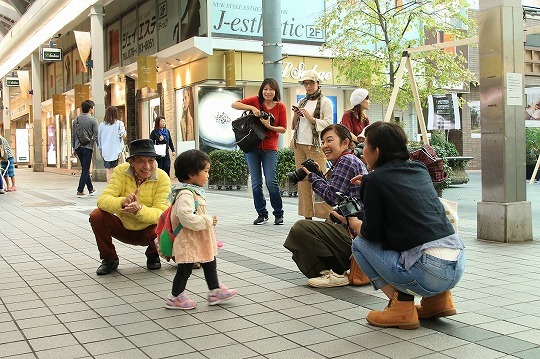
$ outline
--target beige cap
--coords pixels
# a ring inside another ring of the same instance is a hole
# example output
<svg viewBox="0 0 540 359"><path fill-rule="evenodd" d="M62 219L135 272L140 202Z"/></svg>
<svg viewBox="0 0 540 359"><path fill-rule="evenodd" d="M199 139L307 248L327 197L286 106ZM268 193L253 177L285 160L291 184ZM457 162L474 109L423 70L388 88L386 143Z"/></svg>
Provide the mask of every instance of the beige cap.
<svg viewBox="0 0 540 359"><path fill-rule="evenodd" d="M315 71L311 70L308 70L303 72L301 77L299 81L298 82L299 84L303 84L304 81L312 81L320 83L322 81L321 80L319 76Z"/></svg>

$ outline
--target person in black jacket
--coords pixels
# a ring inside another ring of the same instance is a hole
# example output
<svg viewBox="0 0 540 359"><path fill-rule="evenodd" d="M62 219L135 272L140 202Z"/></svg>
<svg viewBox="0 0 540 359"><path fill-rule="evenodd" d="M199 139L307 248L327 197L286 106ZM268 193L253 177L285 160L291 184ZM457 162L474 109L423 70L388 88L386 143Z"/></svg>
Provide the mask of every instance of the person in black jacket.
<svg viewBox="0 0 540 359"><path fill-rule="evenodd" d="M91 161L92 161L95 144L98 140L98 122L93 116L95 103L90 100L86 100L81 103L81 109L82 113L73 120L72 125L72 140L73 154L77 156L79 159L81 167L81 173L77 189L77 196L82 197L86 196L84 189L86 185L88 191L88 195L93 195L96 191L94 188L90 172Z"/></svg>
<svg viewBox="0 0 540 359"><path fill-rule="evenodd" d="M171 136L170 131L166 127L166 119L162 116L157 116L155 120L154 126L154 130L150 133L150 138L155 145L166 145L165 156L155 157L158 164L158 168L162 169L164 171L170 176L170 171L171 161L170 157L169 150L171 151L173 156L175 156L175 151L173 142Z"/></svg>
<svg viewBox="0 0 540 359"><path fill-rule="evenodd" d="M464 246L446 216L445 210L438 198L427 169L422 163L409 160L406 135L398 124L384 122L377 122L366 127L363 155L371 172L365 175L352 178L351 183L361 184L360 195L365 211L361 219L349 218L349 228L358 234L352 243L352 252L356 261L370 279L375 289L381 289L391 301L383 311L371 311L366 318L371 325L382 327L398 327L402 329L414 329L419 327L419 319L430 319L452 315L456 313L450 290L459 282L465 267ZM414 305L414 295L423 296L420 307Z"/></svg>

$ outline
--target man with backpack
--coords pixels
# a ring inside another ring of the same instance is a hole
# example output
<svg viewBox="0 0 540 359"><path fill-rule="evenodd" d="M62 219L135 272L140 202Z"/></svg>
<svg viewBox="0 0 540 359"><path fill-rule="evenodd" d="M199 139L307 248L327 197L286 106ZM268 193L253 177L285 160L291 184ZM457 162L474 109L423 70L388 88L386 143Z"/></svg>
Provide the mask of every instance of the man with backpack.
<svg viewBox="0 0 540 359"><path fill-rule="evenodd" d="M98 124L96 119L92 115L94 111L94 102L90 100L84 100L81 105L82 114L76 117L72 124L72 146L75 154L79 159L81 166L81 174L77 190L77 196L81 197L86 195L84 192L84 187L86 186L90 195L94 195L95 191L90 174L90 166L93 154L94 144L98 138Z"/></svg>
<svg viewBox="0 0 540 359"><path fill-rule="evenodd" d="M162 170L158 168L155 159L157 157L152 140L148 139L133 140L129 145L129 156L126 163L121 164L116 167L107 186L99 196L97 202L98 208L92 211L89 220L95 236L102 263L96 271L97 275L106 275L115 270L119 264L119 259L112 241L113 237L123 243L140 246L146 246L147 268L151 270L161 269L161 263L154 240L156 236L155 230L160 216L169 206L167 199L171 190L171 182L169 176Z"/></svg>

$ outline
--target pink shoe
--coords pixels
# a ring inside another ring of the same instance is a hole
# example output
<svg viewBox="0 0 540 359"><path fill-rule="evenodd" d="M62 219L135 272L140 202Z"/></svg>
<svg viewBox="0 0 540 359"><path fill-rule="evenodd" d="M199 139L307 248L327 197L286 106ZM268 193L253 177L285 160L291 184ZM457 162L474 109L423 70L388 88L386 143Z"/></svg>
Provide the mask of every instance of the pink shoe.
<svg viewBox="0 0 540 359"><path fill-rule="evenodd" d="M17 190L16 187L11 187L6 190L9 192L13 192Z"/></svg>
<svg viewBox="0 0 540 359"><path fill-rule="evenodd" d="M225 285L221 284L220 284L218 289L211 290L208 294L208 297L209 305L216 305L220 303L228 300L232 298L237 295L237 290L233 289L228 289Z"/></svg>
<svg viewBox="0 0 540 359"><path fill-rule="evenodd" d="M170 296L166 298L166 303L165 307L168 309L178 309L187 310L196 308L197 302L193 300L189 299L185 291L176 297L172 297Z"/></svg>

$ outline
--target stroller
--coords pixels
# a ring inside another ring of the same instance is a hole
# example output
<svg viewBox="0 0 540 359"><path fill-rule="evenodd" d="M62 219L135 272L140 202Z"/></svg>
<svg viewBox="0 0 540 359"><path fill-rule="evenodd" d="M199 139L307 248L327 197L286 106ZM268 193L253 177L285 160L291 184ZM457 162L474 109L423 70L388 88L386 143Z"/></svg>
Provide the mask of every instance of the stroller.
<svg viewBox="0 0 540 359"><path fill-rule="evenodd" d="M0 166L0 174L1 178L0 181L1 181L0 185L1 185L0 189L0 193L5 193L3 192L7 191L7 183L5 179L9 165L9 161L7 166L6 164L6 166L5 169ZM3 160L7 160L4 157L4 152L3 148L0 147L0 162L6 162Z"/></svg>
<svg viewBox="0 0 540 359"><path fill-rule="evenodd" d="M6 166L5 169L0 167L0 175L1 177L0 182L1 180L0 187L0 193L5 193L3 192L7 191L7 183L5 179L5 175L7 174L8 166Z"/></svg>

